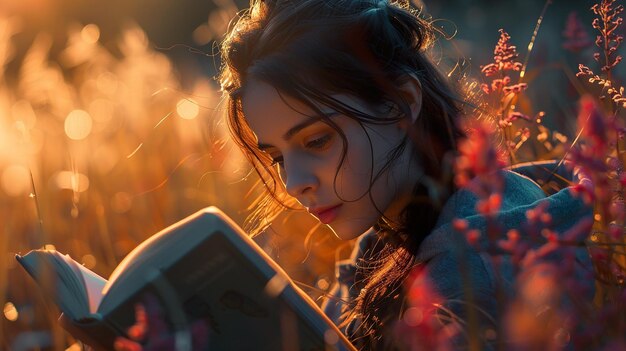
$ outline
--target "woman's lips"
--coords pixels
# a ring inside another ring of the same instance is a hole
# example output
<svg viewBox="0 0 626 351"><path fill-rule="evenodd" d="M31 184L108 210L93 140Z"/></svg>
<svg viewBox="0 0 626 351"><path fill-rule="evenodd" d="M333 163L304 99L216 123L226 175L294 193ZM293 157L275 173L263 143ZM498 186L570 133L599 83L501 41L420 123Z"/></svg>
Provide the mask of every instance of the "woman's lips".
<svg viewBox="0 0 626 351"><path fill-rule="evenodd" d="M325 209L320 210L322 211L316 210L311 211L311 213L319 219L322 223L326 224L330 223L337 217L339 210L342 205L343 204L341 204Z"/></svg>

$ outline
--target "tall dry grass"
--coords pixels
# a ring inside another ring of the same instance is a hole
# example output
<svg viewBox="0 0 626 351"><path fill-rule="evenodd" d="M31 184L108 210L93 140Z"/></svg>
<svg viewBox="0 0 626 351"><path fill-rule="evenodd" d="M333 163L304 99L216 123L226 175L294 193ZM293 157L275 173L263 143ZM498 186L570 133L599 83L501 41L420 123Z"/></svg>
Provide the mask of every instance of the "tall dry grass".
<svg viewBox="0 0 626 351"><path fill-rule="evenodd" d="M58 313L16 263L14 256L48 244L106 278L126 254L150 235L206 206L216 205L241 224L254 194L255 179L248 166L227 138L220 105L220 94L211 78L199 74L191 89L182 90L178 75L170 59L152 45L139 27L131 26L125 29L113 48L102 45L99 27L92 24L67 26L67 43L58 56L49 55L55 40L46 32L38 33L18 65L19 72L6 72L15 52L15 35L21 30L16 18L0 17L0 211L0 292L0 304L5 308L0 324L0 350L63 349L72 345L72 338L60 329L55 321ZM314 287L328 288L336 243L327 232L309 233L314 220L305 215L302 220L286 225L277 224L273 229L278 235L261 236L257 239L295 278L312 287L312 296L319 296ZM223 31L225 22L214 19L212 31ZM218 10L213 16L227 16ZM234 11L225 4L223 11Z"/></svg>
<svg viewBox="0 0 626 351"><path fill-rule="evenodd" d="M43 31L30 44L19 64L14 63L16 36L21 31L19 19L0 15L0 255L0 303L4 308L0 324L0 350L48 349L63 350L73 345L73 339L57 326L55 319L58 314L16 263L13 255L46 245L52 245L106 278L127 253L153 233L209 204L219 206L239 223L243 223L247 208L254 196L255 177L226 137L219 92L210 78L200 74L190 89L183 90L173 63L150 43L139 27L127 27L113 48L102 44L98 26L70 24L66 27L68 40L60 55L53 57L49 54L56 39ZM543 72L531 63L524 77L515 76L510 85L516 88L496 97L491 107L484 108L501 128L503 144L511 162L564 157L580 130L574 127L576 113L557 121L541 114L539 103L530 100L525 91L539 88L532 83ZM267 234L257 239L314 298L320 296L332 280L334 258L345 254L345 248L309 216L298 212L284 214ZM192 34L199 46L220 39L237 8L231 0L214 1L220 7ZM572 40L568 41L581 63L590 64L592 40L585 40L585 23L571 24ZM591 87L573 77L577 67L566 67L558 63L570 80L562 89L572 92L572 102L587 92L597 96L607 93L603 86ZM611 252L623 266L623 246L611 245L618 248ZM611 296L600 296L598 305L605 304L610 315ZM591 241L602 239L606 228L601 227ZM567 126L568 131L551 128L537 118L556 126ZM618 77L611 77L617 88L608 94L620 93ZM625 327L617 325L611 332L618 336ZM524 68L528 53L523 51L520 62ZM501 35L501 40L521 42L517 39ZM7 67L19 67L18 72L9 72ZM617 294L610 287L603 294ZM516 95L503 100L511 91Z"/></svg>

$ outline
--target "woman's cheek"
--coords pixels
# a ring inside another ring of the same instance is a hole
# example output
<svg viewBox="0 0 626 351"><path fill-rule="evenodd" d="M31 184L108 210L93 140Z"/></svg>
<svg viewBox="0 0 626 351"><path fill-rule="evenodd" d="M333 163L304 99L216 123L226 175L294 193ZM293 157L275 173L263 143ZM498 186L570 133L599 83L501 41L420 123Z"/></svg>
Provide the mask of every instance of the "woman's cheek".
<svg viewBox="0 0 626 351"><path fill-rule="evenodd" d="M341 166L337 179L337 192L344 200L355 200L360 198L369 191L370 180L372 176L372 166L371 157L369 151L369 146L355 143L350 146Z"/></svg>

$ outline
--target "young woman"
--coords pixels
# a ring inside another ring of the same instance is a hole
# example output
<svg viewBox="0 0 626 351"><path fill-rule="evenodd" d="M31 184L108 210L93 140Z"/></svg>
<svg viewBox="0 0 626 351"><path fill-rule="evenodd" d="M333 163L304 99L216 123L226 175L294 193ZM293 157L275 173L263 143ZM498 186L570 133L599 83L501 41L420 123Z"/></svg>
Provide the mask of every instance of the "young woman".
<svg viewBox="0 0 626 351"><path fill-rule="evenodd" d="M394 322L402 317L405 305L403 284L412 268L423 266L437 294L442 297L447 311L461 318L471 315L468 305L474 306L480 325L488 328L489 321L497 320L495 271L490 260L472 249L452 227L453 218L465 218L470 225L485 232L487 222L476 211L477 196L454 188L452 164L458 140L464 135L459 125L463 101L430 60L427 51L435 38L433 27L403 3L372 0L267 0L255 2L232 27L222 45L224 63L221 79L222 88L227 93L228 121L233 137L257 170L267 189L267 197L259 202L254 223L260 231L283 205L294 199L344 240L360 237L351 260L338 264L338 283L325 307L329 316L342 326L356 345L365 349L400 348L391 332ZM589 209L565 191L548 197L530 178L508 171L503 173L502 229L513 228L524 221L527 210L544 201L561 204L563 211L555 207L552 213L555 225L567 229L572 218L589 216ZM505 285L513 279L505 271L502 276Z"/></svg>
<svg viewBox="0 0 626 351"><path fill-rule="evenodd" d="M515 326L515 333L507 333L506 326L516 322L498 314L504 310L499 302L515 295L515 303L527 304L533 315L524 323L552 316L552 310L562 306L560 298L551 291L533 286L533 279L546 283L546 264L517 278L513 258L506 254L516 248L497 250L493 239L510 238L501 245L516 245L516 236L539 222L550 223L547 235L566 234L565 240L582 237L576 231L585 231L591 221L592 209L574 195L568 185L590 188L589 180L552 162L518 166L513 170L502 170L489 159L465 159L465 168L484 169L459 190L454 179L470 178L455 160L458 142L466 140L460 125L464 101L426 54L435 37L435 29L406 3L369 0L255 0L231 28L222 45L223 66L220 80L228 108L228 122L232 136L258 172L267 191L252 216L250 234L264 230L278 213L298 202L345 241L358 238L351 258L337 264L337 281L323 307L328 316L340 326L359 350L413 349L492 348L491 341L518 343L519 349L543 349L547 345L563 346L563 331L539 333L539 341L524 333L526 325ZM571 259L560 263L589 288L575 291L592 298L594 281L584 276L592 265L584 244L568 252ZM416 311L406 293L405 283L411 280L423 307L436 307L436 324L422 322L424 309ZM141 350L140 335L132 340L118 338L115 346L118 351ZM536 183L546 177L557 181L563 189L544 190ZM476 250L461 233L471 228L474 243L488 250ZM162 340L144 340L148 350L158 348ZM485 200L485 188L497 195ZM511 345L498 345L498 349L509 349Z"/></svg>
<svg viewBox="0 0 626 351"><path fill-rule="evenodd" d="M489 329L489 321L497 320L495 272L490 260L470 247L462 236L453 231L453 218L464 218L469 225L485 232L486 220L476 212L477 196L454 188L453 162L458 142L463 135L459 122L464 101L428 57L427 51L435 38L433 26L410 9L408 3L367 0L268 0L254 2L232 27L222 45L223 65L221 84L227 99L229 126L233 137L257 170L267 189L267 197L260 201L253 221L256 231L264 229L271 218L295 199L344 241L360 237L351 260L338 264L338 282L325 306L326 313L342 327L358 348L377 350L402 347L392 335L393 323L402 318L405 307L403 284L412 268L423 267L435 291L444 301L445 310L461 319L473 315L480 328ZM527 210L544 201L564 205L551 212L555 226L570 227L571 218L589 216L590 210L566 191L547 197L534 181L516 172L503 172L501 220L504 230L517 226L524 221ZM505 286L512 278L504 272Z"/></svg>

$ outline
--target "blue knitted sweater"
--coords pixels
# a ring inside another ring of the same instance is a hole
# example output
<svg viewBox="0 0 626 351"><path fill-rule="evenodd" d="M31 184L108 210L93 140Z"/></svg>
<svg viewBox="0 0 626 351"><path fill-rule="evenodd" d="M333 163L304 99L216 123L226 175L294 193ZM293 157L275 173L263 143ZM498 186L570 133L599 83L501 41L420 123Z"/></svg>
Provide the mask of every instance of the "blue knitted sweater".
<svg viewBox="0 0 626 351"><path fill-rule="evenodd" d="M515 278L510 256L501 254L497 257L475 249L468 244L464 236L455 231L451 225L454 218L466 219L470 228L481 230L481 240L486 240L487 219L476 211L477 196L469 190L461 189L451 196L444 206L433 231L424 239L416 255L416 261L425 266L431 285L444 300L446 307L462 316L464 307L453 302L463 301L466 297L468 281L471 286L473 302L494 319L498 321L496 291L498 289L512 295ZM567 185L582 184L589 187L589 181L579 173L568 171L564 166L558 167L554 161L519 165L511 169L502 171L504 183L501 207L497 220L504 234L510 229L519 228L527 219L526 212L543 204L552 218L552 229L559 233L564 233L578 223L580 219L589 218L593 215L591 207L575 196ZM336 266L337 282L331 290L331 297L321 306L332 321L339 323L341 314L359 294L365 283L354 281L358 262L363 259L365 254L379 239L373 230L366 233L359 238L349 259L338 262ZM575 248L576 262L575 274L587 283L586 296L591 301L594 293L594 280L588 278L592 268L591 259L585 246ZM547 176L563 187L547 194L538 184L544 182ZM498 266L493 266L494 258L497 258ZM351 323L349 329L355 329L355 323ZM555 169L557 176L549 176ZM355 330L346 330L350 334Z"/></svg>

